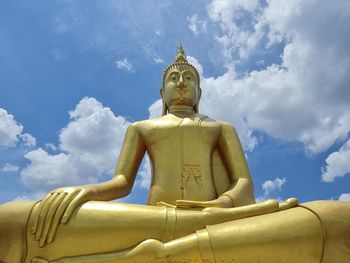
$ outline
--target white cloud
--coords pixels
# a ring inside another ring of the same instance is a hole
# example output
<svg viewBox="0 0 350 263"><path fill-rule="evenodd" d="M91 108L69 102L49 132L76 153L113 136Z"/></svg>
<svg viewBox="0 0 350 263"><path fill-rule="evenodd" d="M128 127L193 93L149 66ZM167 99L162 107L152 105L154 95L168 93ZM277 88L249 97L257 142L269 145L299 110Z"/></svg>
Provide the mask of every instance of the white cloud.
<svg viewBox="0 0 350 263"><path fill-rule="evenodd" d="M36 144L36 140L31 134L27 133L23 133L23 126L15 120L14 116L10 114L4 109L0 107L0 149L7 149L16 146L20 139L21 143L24 147L34 147Z"/></svg>
<svg viewBox="0 0 350 263"><path fill-rule="evenodd" d="M262 185L262 189L264 190L264 194L265 196L269 196L270 194L274 192L278 192L281 191L282 186L286 183L286 179L284 176L282 179L277 177L273 180L269 180L265 181Z"/></svg>
<svg viewBox="0 0 350 263"><path fill-rule="evenodd" d="M287 181L285 177L281 178L278 178L278 177L273 180L268 180L263 183L262 184L261 186L264 191L263 195L257 197L255 200L258 203L265 201L272 198L278 201L278 202L282 202L283 201L281 197L278 196L278 193L280 193L282 189L282 187Z"/></svg>
<svg viewBox="0 0 350 263"><path fill-rule="evenodd" d="M240 57L243 58L247 57L252 49L254 49L261 37L262 33L260 27L260 23L253 24L251 21L255 22L255 18L259 12L259 1L257 0L246 1L242 0L235 1L225 0L213 0L208 6L208 15L212 22L220 24L223 34L219 36L216 36L216 39L223 47L222 51L224 56L229 59L233 58L235 53L238 52Z"/></svg>
<svg viewBox="0 0 350 263"><path fill-rule="evenodd" d="M149 113L149 117L150 119L158 117L160 117L162 113L162 100L160 99L156 101L148 108Z"/></svg>
<svg viewBox="0 0 350 263"><path fill-rule="evenodd" d="M186 56L189 63L193 65L197 70L201 77L203 74L203 68L202 66L197 59L191 56Z"/></svg>
<svg viewBox="0 0 350 263"><path fill-rule="evenodd" d="M23 145L27 147L34 147L36 144L36 140L31 134L25 133L20 136L23 142Z"/></svg>
<svg viewBox="0 0 350 263"><path fill-rule="evenodd" d="M344 193L340 195L338 200L341 201L350 201L350 193Z"/></svg>
<svg viewBox="0 0 350 263"><path fill-rule="evenodd" d="M8 163L6 163L1 170L4 172L18 172L20 168L19 166Z"/></svg>
<svg viewBox="0 0 350 263"><path fill-rule="evenodd" d="M54 144L50 143L46 143L45 146L46 148L52 150L53 151L57 151L57 148Z"/></svg>
<svg viewBox="0 0 350 263"><path fill-rule="evenodd" d="M101 176L106 174L111 175L115 165L121 146L124 134L126 129L129 124L123 117L115 116L109 108L104 106L94 98L84 97L77 105L74 111L70 112L70 121L65 128L62 129L59 136L60 143L59 148L61 152L52 155L41 148L28 152L25 156L31 163L21 171L21 178L23 183L29 188L35 192L38 188L42 191L48 191L54 188L66 185L74 185L88 183L96 183Z"/></svg>
<svg viewBox="0 0 350 263"><path fill-rule="evenodd" d="M158 57L154 57L153 60L155 64L163 64L164 62L164 60L157 56Z"/></svg>
<svg viewBox="0 0 350 263"><path fill-rule="evenodd" d="M125 58L121 60L117 60L115 63L117 68L122 70L126 70L130 72L134 71L133 70L133 65L129 62L127 58Z"/></svg>
<svg viewBox="0 0 350 263"><path fill-rule="evenodd" d="M227 72L217 77L202 78L203 99L200 107L204 113L217 119L226 119L236 126L246 148L253 149L258 141L252 135L253 130L261 130L272 136L286 140L302 142L309 153L314 154L325 151L336 142L346 139L350 129L350 111L348 104L350 97L348 86L350 82L350 57L349 42L350 28L346 26L350 21L350 11L346 0L337 0L336 4L323 1L289 1L269 0L265 6L257 1L235 1L213 0L208 7L209 19L221 26L221 35L217 38L222 47L223 54L226 58ZM235 66L248 58L263 52L269 53L268 49L277 43L283 46L280 61L264 63L265 68L244 74L238 74Z"/></svg>
<svg viewBox="0 0 350 263"><path fill-rule="evenodd" d="M187 20L189 23L189 29L196 35L197 35L202 32L206 32L207 30L207 25L205 21L203 20L199 20L197 14L192 15L194 16L188 17L187 16Z"/></svg>
<svg viewBox="0 0 350 263"><path fill-rule="evenodd" d="M336 177L342 177L350 173L350 140L349 138L344 144L338 151L332 153L327 157L325 161L326 163L325 167L322 168L322 180L325 182L332 182L334 181Z"/></svg>
<svg viewBox="0 0 350 263"><path fill-rule="evenodd" d="M0 148L4 148L4 149L8 148L13 147L16 145L23 130L23 126L16 121L13 116L13 115L9 114L5 109L1 108L0 109Z"/></svg>
<svg viewBox="0 0 350 263"><path fill-rule="evenodd" d="M144 158L143 162L139 171L140 178L138 181L138 185L142 188L149 189L149 188L151 184L151 176L152 172L150 162L149 157L150 156L146 155L146 158Z"/></svg>

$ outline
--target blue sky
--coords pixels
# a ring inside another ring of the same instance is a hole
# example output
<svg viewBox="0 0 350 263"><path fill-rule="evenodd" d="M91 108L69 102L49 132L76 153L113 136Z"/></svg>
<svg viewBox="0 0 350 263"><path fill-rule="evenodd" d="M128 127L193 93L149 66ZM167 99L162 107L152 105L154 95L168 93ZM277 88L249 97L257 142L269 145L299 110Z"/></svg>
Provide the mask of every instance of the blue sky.
<svg viewBox="0 0 350 263"><path fill-rule="evenodd" d="M100 182L111 178L126 127L132 122L160 115L159 92L163 71L172 61L179 41L183 42L188 58L200 71L203 95L199 111L214 118L231 122L238 131L246 153L255 185L255 194L257 199L298 197L303 202L318 199L350 200L350 104L350 3L346 0L325 1L307 0L232 1L226 0L198 1L82 1L13 1L0 1L0 186L0 203L18 199L38 199L53 188L64 186ZM150 168L145 158L131 195L121 201L145 203L150 180Z"/></svg>

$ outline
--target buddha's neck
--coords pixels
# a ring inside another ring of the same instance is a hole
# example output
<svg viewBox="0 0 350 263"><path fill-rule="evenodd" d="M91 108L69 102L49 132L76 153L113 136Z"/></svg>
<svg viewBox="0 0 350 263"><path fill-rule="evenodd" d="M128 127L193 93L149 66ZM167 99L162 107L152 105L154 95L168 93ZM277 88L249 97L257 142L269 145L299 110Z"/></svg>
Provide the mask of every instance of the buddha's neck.
<svg viewBox="0 0 350 263"><path fill-rule="evenodd" d="M179 117L187 117L193 114L194 113L193 108L193 107L185 105L173 105L169 107L169 113L170 113Z"/></svg>

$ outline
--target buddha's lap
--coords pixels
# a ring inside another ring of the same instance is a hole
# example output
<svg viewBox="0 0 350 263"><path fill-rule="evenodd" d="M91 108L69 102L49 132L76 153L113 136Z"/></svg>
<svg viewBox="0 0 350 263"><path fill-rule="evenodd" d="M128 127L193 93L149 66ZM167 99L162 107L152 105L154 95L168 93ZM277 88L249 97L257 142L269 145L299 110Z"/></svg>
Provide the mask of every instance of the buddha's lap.
<svg viewBox="0 0 350 263"><path fill-rule="evenodd" d="M60 226L55 241L42 249L38 248L37 244L27 228L28 253L34 256L38 255L58 257L80 255L120 250L132 247L144 240L151 238L163 240L165 231L173 232L174 228L165 226L165 221L175 209L169 209L162 207L106 202L88 202L78 209L68 224ZM216 245L230 248L237 247L242 240L261 236L261 232L268 233L267 239L282 240L287 243L296 238L303 241L298 244L305 246L315 242L319 244L322 240L322 227L326 228L328 235L328 242L343 242L350 233L345 234L344 230L349 232L350 212L350 203L332 202L323 201L306 204L306 208L302 207L293 208L288 210L219 224L207 227L210 236ZM38 205L28 202L24 205L18 202L11 205L18 208L14 214L18 222L23 224L25 216L29 216L30 208L34 206L27 227L32 225ZM189 210L185 212L182 208L178 219L185 214L198 216L197 222L206 218L205 213ZM201 223L193 226L188 233L205 228ZM181 224L177 224L177 231L181 231ZM238 238L238 234L242 234L242 238ZM264 237L260 240L264 245ZM279 229L276 235L275 229ZM171 235L166 238L171 239ZM172 234L175 239L177 236Z"/></svg>

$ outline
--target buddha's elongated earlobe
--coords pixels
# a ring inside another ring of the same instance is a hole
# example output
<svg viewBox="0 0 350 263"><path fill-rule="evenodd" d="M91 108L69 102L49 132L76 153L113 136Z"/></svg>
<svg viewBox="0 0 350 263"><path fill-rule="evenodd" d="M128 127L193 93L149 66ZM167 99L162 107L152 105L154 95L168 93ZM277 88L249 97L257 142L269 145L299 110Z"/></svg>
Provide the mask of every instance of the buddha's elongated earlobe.
<svg viewBox="0 0 350 263"><path fill-rule="evenodd" d="M194 109L193 107L195 113L199 113L199 102L201 97L202 91L199 87L198 92L198 98L196 104L194 105Z"/></svg>
<svg viewBox="0 0 350 263"><path fill-rule="evenodd" d="M166 115L168 113L168 109L164 100L162 100L162 116Z"/></svg>
<svg viewBox="0 0 350 263"><path fill-rule="evenodd" d="M168 109L165 102L163 95L164 89L162 88L160 89L160 93L162 100L162 116L166 115L168 111Z"/></svg>

